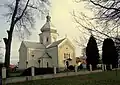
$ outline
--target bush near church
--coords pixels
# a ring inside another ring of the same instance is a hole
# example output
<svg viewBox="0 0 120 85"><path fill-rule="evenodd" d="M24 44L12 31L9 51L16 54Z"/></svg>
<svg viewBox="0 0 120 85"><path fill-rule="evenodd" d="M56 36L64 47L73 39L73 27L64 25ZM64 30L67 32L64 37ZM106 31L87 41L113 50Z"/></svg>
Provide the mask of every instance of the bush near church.
<svg viewBox="0 0 120 85"><path fill-rule="evenodd" d="M83 69L83 65L81 63L78 67L78 71L79 70Z"/></svg>
<svg viewBox="0 0 120 85"><path fill-rule="evenodd" d="M39 75L48 74L53 74L54 73L54 69L49 67L47 68L36 68L35 66L35 75ZM22 76L31 76L31 67L26 69L25 69L21 75Z"/></svg>
<svg viewBox="0 0 120 85"><path fill-rule="evenodd" d="M75 67L73 65L69 65L71 66L68 66L68 70L73 71Z"/></svg>

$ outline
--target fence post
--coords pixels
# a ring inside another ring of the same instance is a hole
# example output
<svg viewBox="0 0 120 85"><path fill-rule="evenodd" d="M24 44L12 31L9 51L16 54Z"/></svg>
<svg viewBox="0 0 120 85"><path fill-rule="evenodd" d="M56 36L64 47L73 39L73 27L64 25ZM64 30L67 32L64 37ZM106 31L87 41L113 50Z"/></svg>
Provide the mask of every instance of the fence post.
<svg viewBox="0 0 120 85"><path fill-rule="evenodd" d="M32 65L31 70L32 77L33 76L35 76L35 69Z"/></svg>
<svg viewBox="0 0 120 85"><path fill-rule="evenodd" d="M54 67L54 74L56 74L56 67Z"/></svg>
<svg viewBox="0 0 120 85"><path fill-rule="evenodd" d="M112 71L112 65L110 63L110 68Z"/></svg>
<svg viewBox="0 0 120 85"><path fill-rule="evenodd" d="M2 67L2 71L1 80L0 84L1 83L4 85L6 81L5 82L6 78L6 67Z"/></svg>
<svg viewBox="0 0 120 85"><path fill-rule="evenodd" d="M105 68L105 72L107 68L106 69L106 64L104 66Z"/></svg>
<svg viewBox="0 0 120 85"><path fill-rule="evenodd" d="M75 64L75 72L77 72L77 66Z"/></svg>
<svg viewBox="0 0 120 85"><path fill-rule="evenodd" d="M92 71L92 65L90 63L90 71Z"/></svg>
<svg viewBox="0 0 120 85"><path fill-rule="evenodd" d="M5 79L6 77L6 67L2 67L2 78Z"/></svg>
<svg viewBox="0 0 120 85"><path fill-rule="evenodd" d="M75 74L76 75L77 74L77 70L78 66L76 64L74 68Z"/></svg>
<svg viewBox="0 0 120 85"><path fill-rule="evenodd" d="M102 64L102 71L104 71L104 64Z"/></svg>

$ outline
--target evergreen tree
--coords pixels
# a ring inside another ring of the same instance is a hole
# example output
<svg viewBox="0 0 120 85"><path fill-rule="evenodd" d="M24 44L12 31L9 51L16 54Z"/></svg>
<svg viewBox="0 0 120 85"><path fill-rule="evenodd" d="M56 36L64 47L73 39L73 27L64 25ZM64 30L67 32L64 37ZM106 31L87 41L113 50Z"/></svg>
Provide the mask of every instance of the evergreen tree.
<svg viewBox="0 0 120 85"><path fill-rule="evenodd" d="M86 53L87 59L86 58L87 64L87 69L89 69L89 66L91 63L92 67L93 70L97 68L97 64L99 63L99 53L97 45L95 38L91 35L91 36L88 42L86 49Z"/></svg>
<svg viewBox="0 0 120 85"><path fill-rule="evenodd" d="M108 68L106 69L109 69L110 65L111 63L113 68L117 67L118 63L118 54L116 50L116 48L112 39L108 38L104 40L102 50L102 58L103 64L106 64Z"/></svg>

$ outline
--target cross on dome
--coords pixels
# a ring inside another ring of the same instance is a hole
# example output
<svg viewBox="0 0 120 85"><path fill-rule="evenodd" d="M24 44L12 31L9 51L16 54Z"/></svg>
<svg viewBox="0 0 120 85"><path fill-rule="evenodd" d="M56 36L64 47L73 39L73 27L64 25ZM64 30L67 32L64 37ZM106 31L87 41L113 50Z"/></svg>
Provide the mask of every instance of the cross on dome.
<svg viewBox="0 0 120 85"><path fill-rule="evenodd" d="M46 15L47 21L48 22L52 21L51 20L51 17L49 16L49 12L47 16Z"/></svg>
<svg viewBox="0 0 120 85"><path fill-rule="evenodd" d="M57 33L57 29L55 27L51 22L51 18L48 12L48 15L46 17L46 22L41 29L41 32L51 31L49 32L53 33Z"/></svg>

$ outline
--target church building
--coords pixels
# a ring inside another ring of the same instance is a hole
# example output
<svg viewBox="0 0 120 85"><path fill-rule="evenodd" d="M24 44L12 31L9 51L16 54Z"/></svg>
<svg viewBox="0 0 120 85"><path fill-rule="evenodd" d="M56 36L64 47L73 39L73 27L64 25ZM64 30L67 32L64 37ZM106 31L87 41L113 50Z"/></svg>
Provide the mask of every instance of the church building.
<svg viewBox="0 0 120 85"><path fill-rule="evenodd" d="M62 39L58 40L57 38L58 36L57 29L52 24L50 19L52 18L49 15L45 18L47 19L46 22L41 29L41 33L39 35L39 42L34 42L22 41L21 45L19 49L19 69L24 69L28 68L32 66L39 68L55 67L59 69L60 70L64 70L66 67L66 63L67 61L68 65L74 65L72 66L76 65L75 48L75 47L70 40L66 37Z"/></svg>

